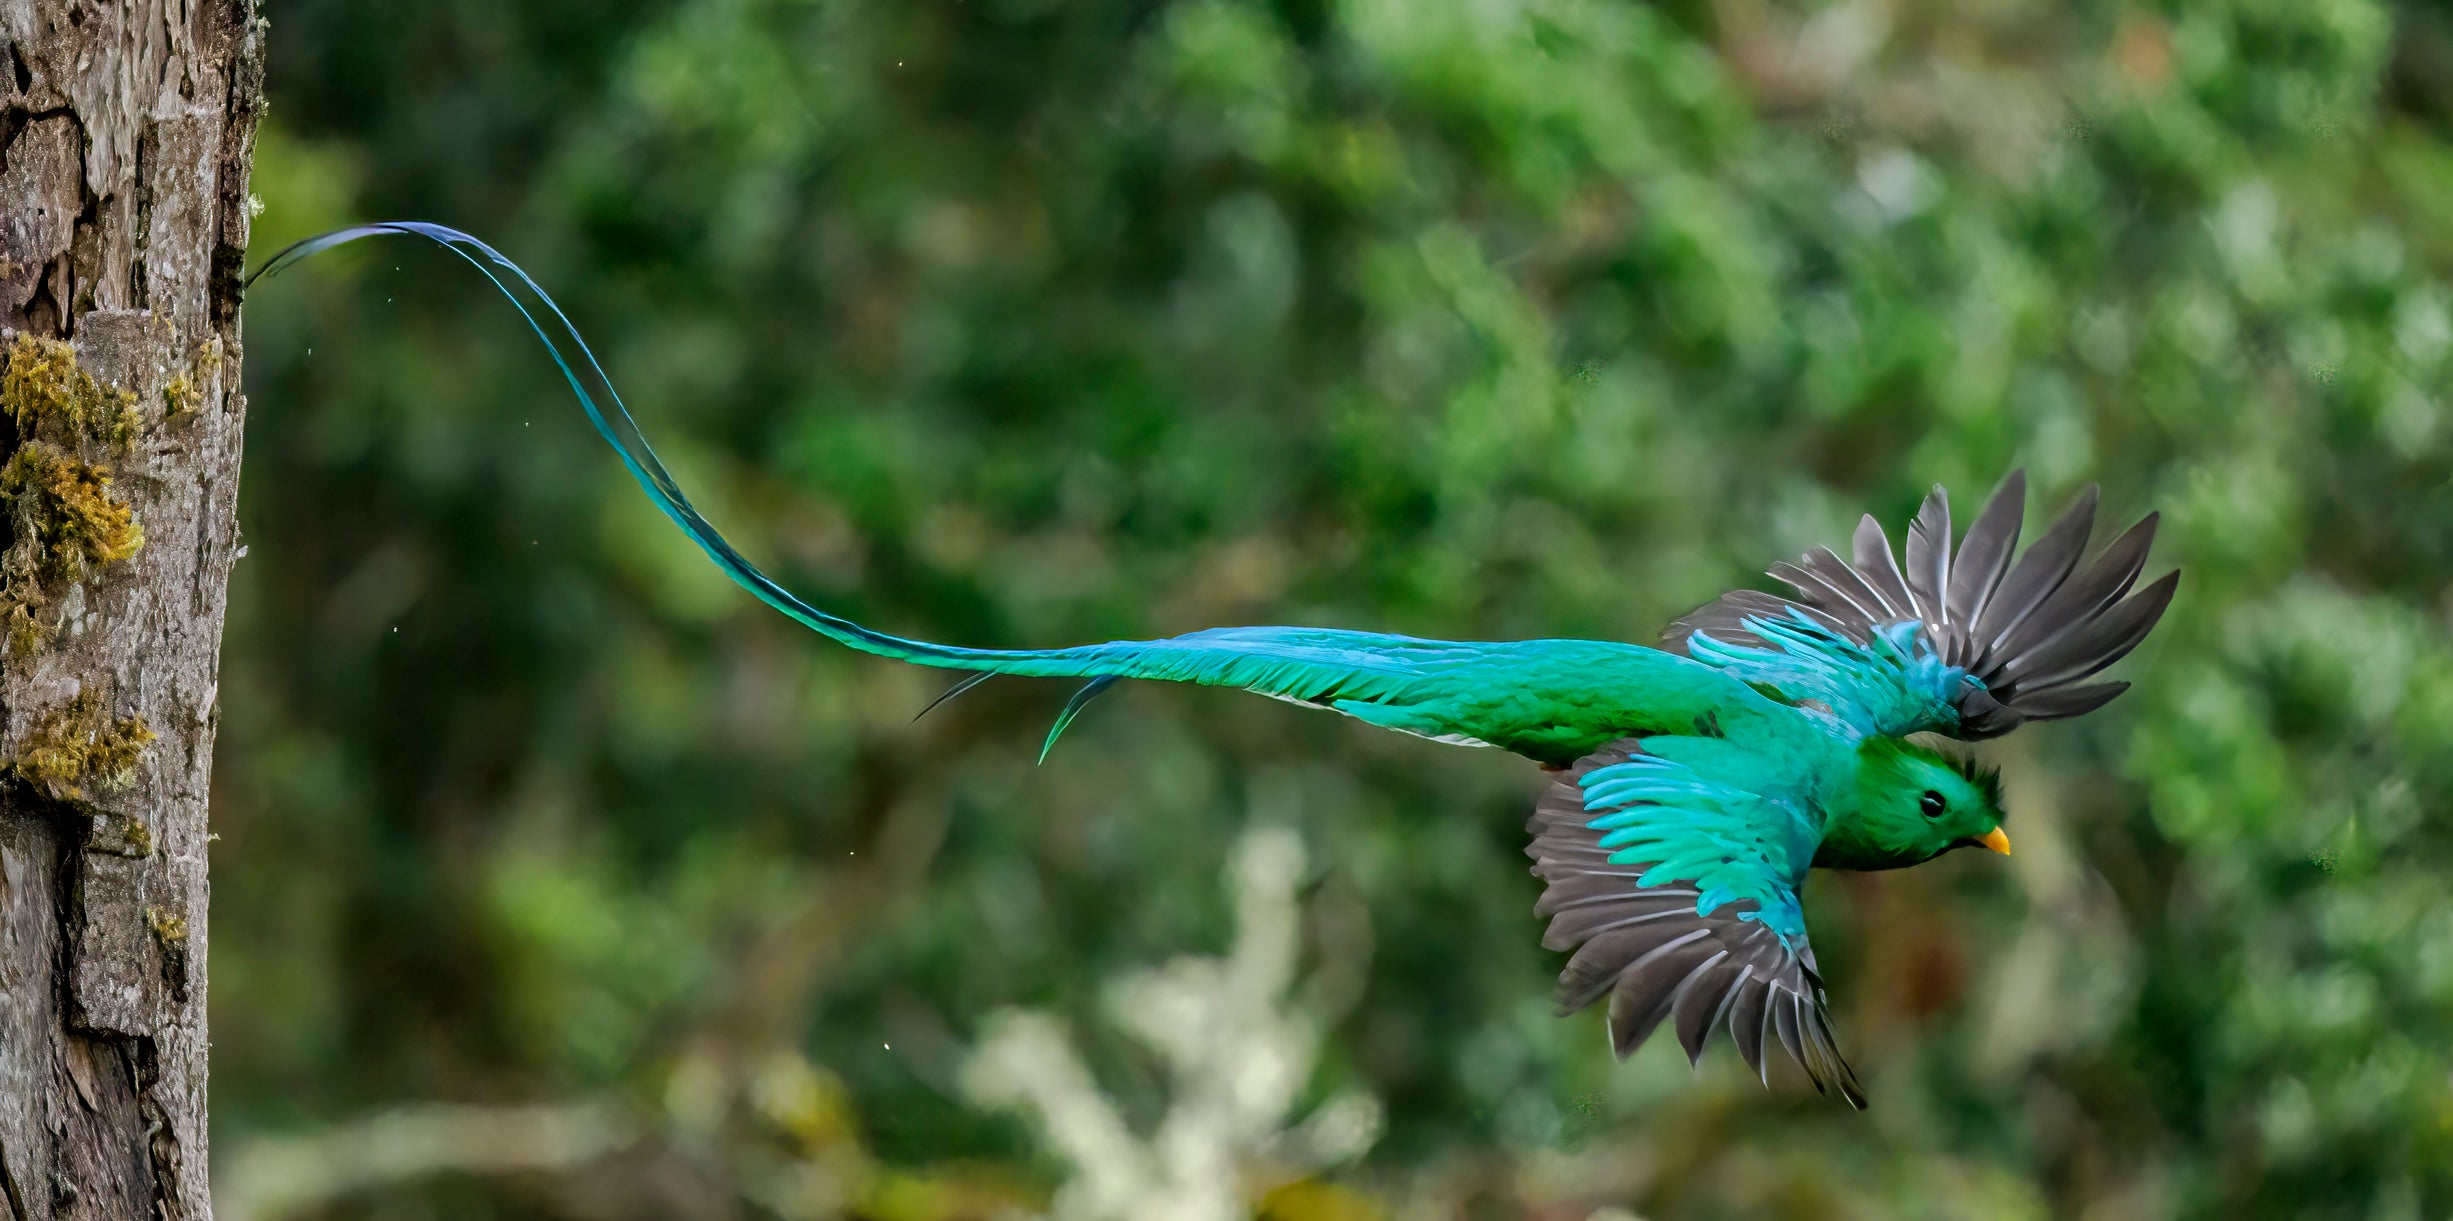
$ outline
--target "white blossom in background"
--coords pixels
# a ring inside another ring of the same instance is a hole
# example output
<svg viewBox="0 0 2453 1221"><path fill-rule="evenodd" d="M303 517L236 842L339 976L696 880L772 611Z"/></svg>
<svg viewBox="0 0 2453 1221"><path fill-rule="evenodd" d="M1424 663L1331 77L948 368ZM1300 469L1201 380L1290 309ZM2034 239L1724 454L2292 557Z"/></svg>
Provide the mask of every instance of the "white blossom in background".
<svg viewBox="0 0 2453 1221"><path fill-rule="evenodd" d="M1377 1100L1358 1091L1339 1094L1298 1120L1292 1113L1333 1014L1307 1011L1293 996L1301 913L1294 892L1305 865L1301 840L1285 828L1258 828L1244 834L1229 871L1237 902L1237 933L1225 958L1187 957L1115 980L1105 999L1119 1025L1161 1058L1171 1082L1166 1115L1146 1135L1129 1130L1117 1105L1102 1093L1059 1020L1043 1013L1008 1009L995 1015L962 1070L961 1087L975 1102L1024 1114L1072 1171L1052 1202L1052 1215L1065 1221L1231 1221L1251 1215L1249 1188L1266 1188L1360 1156L1378 1139L1383 1118Z"/></svg>

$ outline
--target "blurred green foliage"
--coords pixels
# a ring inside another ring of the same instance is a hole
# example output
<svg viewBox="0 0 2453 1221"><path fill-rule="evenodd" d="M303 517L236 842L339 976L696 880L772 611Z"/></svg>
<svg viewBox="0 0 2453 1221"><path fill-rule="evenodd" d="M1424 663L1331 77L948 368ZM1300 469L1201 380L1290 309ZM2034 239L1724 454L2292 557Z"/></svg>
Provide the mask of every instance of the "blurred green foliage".
<svg viewBox="0 0 2453 1221"><path fill-rule="evenodd" d="M1108 979L1230 938L1221 864L1246 825L1292 824L1310 847L1305 955L1351 981L1310 1090L1376 1095L1388 1130L1362 1162L1266 1195L1269 1216L1966 1218L2417 1217L2453 1213L2452 599L2453 29L2430 8L2348 0L2087 3L1223 0L444 0L420 6L289 0L275 7L258 249L361 218L433 218L493 240L560 296L702 506L748 551L817 601L888 629L976 645L1058 644L1259 620L1481 637L1577 634L1630 639L1874 510L1896 526L1935 480L1972 500L2022 462L2051 499L2101 480L2112 514L2162 509L2182 596L2106 713L2001 742L2021 855L1819 880L1808 901L1842 1025L1874 1101L1864 1117L1754 1083L1723 1049L1693 1077L1665 1041L1616 1066L1594 1015L1555 1021L1520 847L1531 769L1226 693L1132 688L1094 706L1043 768L1029 765L1062 690L997 682L912 725L941 679L828 648L728 587L625 481L507 309L458 263L407 243L362 247L260 290L248 308L253 427L216 764L215 1101L222 1158L411 1102L606 1105L647 1135L567 1169L423 1178L330 1201L331 1217L973 1216L1046 1199L1062 1171L1023 1125L966 1102L956 1078L989 1010L1020 1004L1065 1014L1128 1115L1155 1115L1161 1074L1097 1015Z"/></svg>

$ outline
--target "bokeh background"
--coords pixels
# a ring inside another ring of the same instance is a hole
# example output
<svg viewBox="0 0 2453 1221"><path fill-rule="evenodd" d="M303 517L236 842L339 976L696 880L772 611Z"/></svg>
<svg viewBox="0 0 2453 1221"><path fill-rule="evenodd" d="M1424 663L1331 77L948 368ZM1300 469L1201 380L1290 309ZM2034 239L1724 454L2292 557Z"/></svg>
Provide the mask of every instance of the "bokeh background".
<svg viewBox="0 0 2453 1221"><path fill-rule="evenodd" d="M1680 0L1203 0L285 0L270 6L272 111L256 167L258 262L291 238L366 218L432 218L496 242L560 296L709 515L797 589L884 628L974 645L1039 645L1278 621L1465 637L1651 637L1673 615L1876 512L1896 529L1937 480L1966 513L2006 469L2027 466L2043 514L2098 481L2110 516L2165 513L2157 564L2187 567L2179 600L2107 712L2000 741L2020 854L1816 881L1807 902L1870 1113L1755 1083L1723 1048L1694 1073L1665 1039L1615 1064L1595 1013L1557 1021L1521 847L1532 769L1227 692L1120 688L1032 766L1064 688L1002 679L913 723L943 679L831 648L728 587L628 484L514 316L464 265L409 241L358 246L258 289L248 306L249 462L220 708L213 988L216 1189L226 1218L1277 1218L2415 1218L2453 1215L2453 493L2453 22L2422 3Z"/></svg>

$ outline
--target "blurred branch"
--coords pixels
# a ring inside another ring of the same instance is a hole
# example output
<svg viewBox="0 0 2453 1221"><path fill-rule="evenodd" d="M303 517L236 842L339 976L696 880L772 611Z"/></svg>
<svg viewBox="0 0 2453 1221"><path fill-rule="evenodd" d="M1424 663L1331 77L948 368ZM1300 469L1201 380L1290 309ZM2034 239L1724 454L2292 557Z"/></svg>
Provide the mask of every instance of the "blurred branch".
<svg viewBox="0 0 2453 1221"><path fill-rule="evenodd" d="M1145 1139L1129 1130L1116 1103L1103 1094L1058 1020L1040 1012L1009 1010L997 1015L962 1073L963 1088L978 1102L1027 1114L1073 1171L1051 1209L1058 1217L1128 1221L1220 1221L1250 1215L1248 1189L1273 1187L1363 1154L1378 1139L1383 1119L1378 1100L1356 1090L1341 1093L1292 1124L1290 1112L1310 1075L1329 1014L1306 1011L1291 1002L1301 912L1294 891L1305 865L1301 843L1291 830L1267 828L1246 833L1230 871L1238 901L1238 936L1225 959L1187 957L1116 981L1107 998L1112 1017L1164 1060L1176 1087L1168 1111Z"/></svg>
<svg viewBox="0 0 2453 1221"><path fill-rule="evenodd" d="M446 1174L493 1174L565 1170L625 1149L639 1137L637 1127L609 1105L589 1102L517 1106L417 1105L396 1109L306 1135L253 1138L240 1145L216 1177L215 1208L224 1221L268 1221L303 1214L358 1192Z"/></svg>

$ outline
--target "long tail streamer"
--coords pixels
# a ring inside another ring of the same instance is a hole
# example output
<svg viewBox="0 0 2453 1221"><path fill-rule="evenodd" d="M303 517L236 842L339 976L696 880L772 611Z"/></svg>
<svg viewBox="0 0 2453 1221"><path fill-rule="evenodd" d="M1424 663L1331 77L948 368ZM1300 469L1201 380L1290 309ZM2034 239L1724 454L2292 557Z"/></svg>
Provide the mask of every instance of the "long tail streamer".
<svg viewBox="0 0 2453 1221"><path fill-rule="evenodd" d="M425 238L452 252L480 272L511 302L552 357L591 423L655 505L707 554L726 576L771 607L834 641L865 653L932 667L1009 675L1093 679L1068 703L1048 741L1050 745L1088 702L1123 677L1235 687L1389 721L1373 705L1403 698L1422 674L1414 663L1426 654L1472 654L1479 647L1367 633L1295 628L1218 628L1155 641L1119 641L1052 649L1005 650L965 648L890 635L819 609L788 590L739 553L696 508L655 453L595 356L561 308L520 266L474 236L443 225L407 221L369 224L312 237L286 248L247 278L248 287L320 253L364 238L397 235ZM956 686L949 697L977 684L975 679Z"/></svg>
<svg viewBox="0 0 2453 1221"><path fill-rule="evenodd" d="M247 278L246 287L276 275L310 257L364 238L401 235L430 239L467 261L510 301L550 353L593 426L660 510L700 546L728 577L774 609L847 646L876 655L943 668L1005 668L1050 656L1057 651L1012 651L967 649L892 636L828 613L799 598L744 557L698 511L654 451L586 342L556 302L521 267L486 243L464 232L426 221L379 222L335 231L292 243Z"/></svg>

